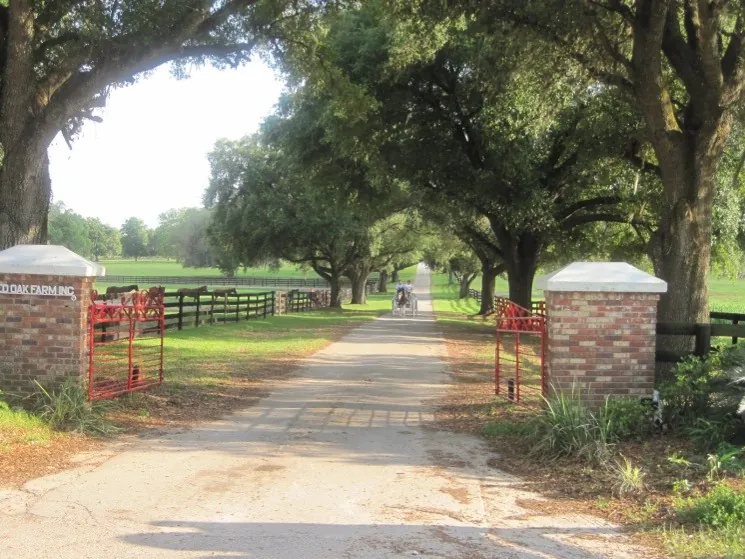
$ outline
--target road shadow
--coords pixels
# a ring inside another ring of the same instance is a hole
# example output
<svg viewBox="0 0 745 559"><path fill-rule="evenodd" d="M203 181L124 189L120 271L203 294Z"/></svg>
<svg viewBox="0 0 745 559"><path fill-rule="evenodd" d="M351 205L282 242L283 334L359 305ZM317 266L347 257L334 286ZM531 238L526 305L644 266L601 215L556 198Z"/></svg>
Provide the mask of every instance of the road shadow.
<svg viewBox="0 0 745 559"><path fill-rule="evenodd" d="M575 537L586 537L601 540L614 534L612 529L589 526L566 529L547 526L524 528L493 529L460 525L394 524L332 524L310 523L160 521L151 523L152 531L128 534L118 539L140 549L145 548L171 552L197 552L199 557L209 558L278 559L301 558L305 559L418 557L427 558L472 559L514 558L527 559L601 559L611 556L600 552L587 550L566 540Z"/></svg>

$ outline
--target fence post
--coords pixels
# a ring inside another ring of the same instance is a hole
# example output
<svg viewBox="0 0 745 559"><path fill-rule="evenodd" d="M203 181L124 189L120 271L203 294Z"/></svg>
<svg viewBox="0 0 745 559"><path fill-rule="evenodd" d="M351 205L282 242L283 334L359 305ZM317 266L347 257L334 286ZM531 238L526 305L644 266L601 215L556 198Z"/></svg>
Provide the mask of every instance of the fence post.
<svg viewBox="0 0 745 559"><path fill-rule="evenodd" d="M266 293L264 293L262 298L263 300L263 319L266 319L267 315L267 306L268 298Z"/></svg>
<svg viewBox="0 0 745 559"><path fill-rule="evenodd" d="M183 329L183 305L184 295L180 293L179 298L179 304L178 323L178 327L177 327L179 331Z"/></svg>
<svg viewBox="0 0 745 559"><path fill-rule="evenodd" d="M201 295L197 293L196 298L196 312L195 323L195 327L199 328L200 318L200 313Z"/></svg>
<svg viewBox="0 0 745 559"><path fill-rule="evenodd" d="M275 316L276 310L275 304L276 292L272 290L271 295L272 310L271 312L272 316Z"/></svg>
<svg viewBox="0 0 745 559"><path fill-rule="evenodd" d="M698 356L704 356L708 354L711 348L711 324L695 324L695 354Z"/></svg>
<svg viewBox="0 0 745 559"><path fill-rule="evenodd" d="M250 320L251 300L252 296L249 292L249 294L247 294L247 303L246 316L246 320Z"/></svg>
<svg viewBox="0 0 745 559"><path fill-rule="evenodd" d="M737 336L733 336L732 339L732 344L735 345L738 343L738 338ZM737 325L739 324L739 320L738 318L734 318L733 321L733 325Z"/></svg>
<svg viewBox="0 0 745 559"><path fill-rule="evenodd" d="M240 294L236 294L236 308L235 312L236 318L235 317L236 323L240 321L239 311L240 313Z"/></svg>

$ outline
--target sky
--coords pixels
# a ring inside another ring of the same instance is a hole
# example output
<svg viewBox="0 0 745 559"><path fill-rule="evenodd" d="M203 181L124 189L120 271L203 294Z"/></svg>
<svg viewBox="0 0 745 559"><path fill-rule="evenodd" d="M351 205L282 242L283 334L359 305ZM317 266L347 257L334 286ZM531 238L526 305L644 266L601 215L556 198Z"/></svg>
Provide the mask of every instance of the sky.
<svg viewBox="0 0 745 559"><path fill-rule="evenodd" d="M217 70L211 67L202 67L193 71L190 78L181 80L172 77L168 68L163 67L133 85L112 91L105 109L100 112L103 123L86 122L81 135L74 141L71 151L60 135L49 148L53 201L62 201L69 208L86 217L97 217L117 228L129 217L140 217L151 227L157 226L157 216L170 208L201 206L210 171L206 156L218 138L236 139L255 131L265 116L271 112L282 90L282 83L266 65L258 60L238 69Z"/></svg>

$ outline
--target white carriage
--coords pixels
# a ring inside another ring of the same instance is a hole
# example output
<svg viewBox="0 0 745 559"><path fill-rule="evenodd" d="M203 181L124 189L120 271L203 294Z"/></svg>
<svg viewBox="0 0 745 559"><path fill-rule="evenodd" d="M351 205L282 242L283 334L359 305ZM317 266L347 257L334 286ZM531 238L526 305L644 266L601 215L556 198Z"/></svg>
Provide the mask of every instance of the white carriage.
<svg viewBox="0 0 745 559"><path fill-rule="evenodd" d="M394 296L392 300L392 315L404 317L408 315L412 316L416 316L418 311L418 301L416 295L409 293L408 295L408 299L404 305L399 305L398 297Z"/></svg>

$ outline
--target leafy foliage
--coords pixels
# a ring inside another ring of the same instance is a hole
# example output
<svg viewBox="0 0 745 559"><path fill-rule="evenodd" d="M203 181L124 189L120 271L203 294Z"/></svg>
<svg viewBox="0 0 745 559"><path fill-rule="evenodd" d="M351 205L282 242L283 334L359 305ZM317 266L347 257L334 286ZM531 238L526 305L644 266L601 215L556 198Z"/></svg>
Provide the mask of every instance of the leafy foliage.
<svg viewBox="0 0 745 559"><path fill-rule="evenodd" d="M92 252L92 244L89 232L89 228L85 218L69 209L62 202L57 202L50 207L49 224L49 240L50 244L61 245L81 255L90 255Z"/></svg>
<svg viewBox="0 0 745 559"><path fill-rule="evenodd" d="M131 217L125 221L121 228L121 236L122 252L123 256L137 259L137 258L145 256L149 253L150 232L143 220L135 217Z"/></svg>
<svg viewBox="0 0 745 559"><path fill-rule="evenodd" d="M740 439L745 436L745 423L742 416L745 393L743 382L743 367L745 363L745 347L733 346L710 354L705 358L691 357L677 365L674 379L661 385L660 392L662 397L664 421L670 426L687 430L695 441L704 449L715 448L721 443Z"/></svg>
<svg viewBox="0 0 745 559"><path fill-rule="evenodd" d="M705 495L698 497L693 497L680 500L677 505L677 512L683 521L700 524L708 527L723 528L742 526L745 522L745 493L736 490L725 484L718 484L712 491Z"/></svg>
<svg viewBox="0 0 745 559"><path fill-rule="evenodd" d="M69 378L56 390L48 390L37 382L38 390L36 406L36 414L55 429L80 432L88 434L105 436L117 433L121 430L107 421L103 413L107 403L102 402L90 403L87 398L87 392L77 379Z"/></svg>

